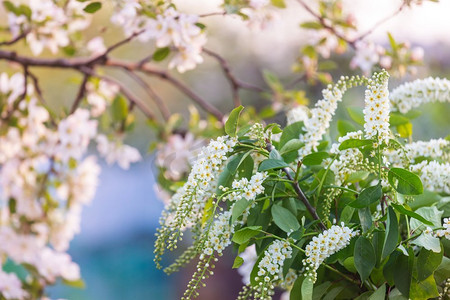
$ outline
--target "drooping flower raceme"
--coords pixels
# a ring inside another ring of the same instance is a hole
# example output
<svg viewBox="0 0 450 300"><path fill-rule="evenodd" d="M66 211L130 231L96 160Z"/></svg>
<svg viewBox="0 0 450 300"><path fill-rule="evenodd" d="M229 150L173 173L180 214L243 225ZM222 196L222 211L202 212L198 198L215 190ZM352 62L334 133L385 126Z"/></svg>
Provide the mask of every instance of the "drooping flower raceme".
<svg viewBox="0 0 450 300"><path fill-rule="evenodd" d="M414 108L416 108L425 103L444 102L450 102L450 81L446 79L428 77L424 79L420 79L410 82L405 83L399 86L392 91L389 97L394 111L398 111L404 114Z"/></svg>
<svg viewBox="0 0 450 300"><path fill-rule="evenodd" d="M264 253L264 256L261 260L258 265L258 271L256 280L258 281L257 294L258 299L270 299L274 292L274 287L273 282L280 279L280 273L284 264L285 260L291 257L292 253L292 249L290 245L287 241L276 240L272 243Z"/></svg>
<svg viewBox="0 0 450 300"><path fill-rule="evenodd" d="M198 223L203 214L203 210L207 200L215 193L219 173L228 157L228 153L231 152L237 140L226 136L222 136L210 142L199 154L186 183L182 187L178 189L165 209L160 220L161 227L158 231L158 238L156 244L155 254L157 255L156 262L164 252L166 248L172 249L174 248L184 229Z"/></svg>
<svg viewBox="0 0 450 300"><path fill-rule="evenodd" d="M439 159L449 163L450 159L450 155L448 150L450 147L450 141L441 138L439 139L432 139L428 141L419 141L411 143L406 144L403 148L394 150L390 149L386 149L383 154L388 158L389 162L397 166L405 166L405 164L414 163L415 159L422 157L430 158L434 160Z"/></svg>
<svg viewBox="0 0 450 300"><path fill-rule="evenodd" d="M316 271L326 258L346 247L350 242L351 238L357 235L359 231L355 231L345 226L342 222L341 226L334 225L330 228L317 236L313 237L312 241L306 246L305 251L306 258L303 261L308 276L314 281L316 280Z"/></svg>
<svg viewBox="0 0 450 300"><path fill-rule="evenodd" d="M390 105L388 95L389 95L388 86L388 81L389 77L388 72L384 71L374 75L369 81L365 94L365 101L364 118L365 122L364 126L366 137L372 139L377 138L379 142L387 142L390 136L389 121Z"/></svg>
<svg viewBox="0 0 450 300"><path fill-rule="evenodd" d="M424 188L430 191L439 192L450 194L450 172L449 174L450 167L450 163L440 163L436 161L427 161L425 160L417 164L410 166L410 171L418 174L422 182Z"/></svg>
<svg viewBox="0 0 450 300"><path fill-rule="evenodd" d="M319 143L329 126L338 104L342 100L343 94L348 88L365 83L367 79L363 77L356 76L350 78L346 77L342 77L334 86L330 85L322 91L323 99L318 101L315 106L310 112L311 117L304 121L304 129L305 133L300 135L299 139L306 144L299 151L300 158L311 153L311 152L316 150Z"/></svg>

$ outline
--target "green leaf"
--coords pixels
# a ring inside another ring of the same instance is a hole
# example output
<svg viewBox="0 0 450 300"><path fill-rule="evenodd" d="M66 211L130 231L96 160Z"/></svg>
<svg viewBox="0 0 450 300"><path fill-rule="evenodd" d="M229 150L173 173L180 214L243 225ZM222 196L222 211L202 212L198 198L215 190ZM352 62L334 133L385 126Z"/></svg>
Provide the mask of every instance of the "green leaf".
<svg viewBox="0 0 450 300"><path fill-rule="evenodd" d="M381 259L382 260L385 258L394 251L397 246L398 237L399 235L398 222L397 217L392 207L388 207L387 215L386 228L386 232L385 239L383 245L383 249Z"/></svg>
<svg viewBox="0 0 450 300"><path fill-rule="evenodd" d="M339 150L343 150L351 148L357 148L373 144L373 140L363 139L364 140L358 139L348 139L341 143L340 147L339 145Z"/></svg>
<svg viewBox="0 0 450 300"><path fill-rule="evenodd" d="M386 285L384 284L376 290L368 299L369 300L384 300L386 295Z"/></svg>
<svg viewBox="0 0 450 300"><path fill-rule="evenodd" d="M430 250L437 253L441 251L441 247L439 238L435 237L430 234L421 234L421 235L412 241L411 244L412 244L423 247L428 250Z"/></svg>
<svg viewBox="0 0 450 300"><path fill-rule="evenodd" d="M354 256L353 256L346 258L343 263L343 265L348 271L352 273L356 273L357 271L356 267L355 266L355 260Z"/></svg>
<svg viewBox="0 0 450 300"><path fill-rule="evenodd" d="M377 184L376 186L373 186L363 189L356 200L348 204L350 206L356 208L362 208L367 207L371 204L375 202L380 200L382 196L382 189L381 184Z"/></svg>
<svg viewBox="0 0 450 300"><path fill-rule="evenodd" d="M89 4L84 8L84 10L85 12L90 13L94 13L100 9L101 9L102 5L102 3L98 2L93 2Z"/></svg>
<svg viewBox="0 0 450 300"><path fill-rule="evenodd" d="M357 270L360 276L362 281L365 281L370 275L376 263L376 256L375 251L371 242L366 237L360 236L357 240L355 244L354 253L354 263Z"/></svg>
<svg viewBox="0 0 450 300"><path fill-rule="evenodd" d="M247 242L248 241L253 237L259 234L262 227L260 226L248 226L250 227L245 227L235 232L232 238L232 241L238 244L242 244Z"/></svg>
<svg viewBox="0 0 450 300"><path fill-rule="evenodd" d="M125 120L128 114L128 104L126 99L120 95L118 95L114 100L111 106L111 111L113 120L117 122L121 122L121 121Z"/></svg>
<svg viewBox="0 0 450 300"><path fill-rule="evenodd" d="M346 224L348 224L351 220L355 211L355 209L354 208L349 206L345 206L342 211L339 219L341 223L342 222L344 222Z"/></svg>
<svg viewBox="0 0 450 300"><path fill-rule="evenodd" d="M347 133L356 131L356 129L354 125L350 122L345 120L338 120L337 123L337 128L340 136L345 136Z"/></svg>
<svg viewBox="0 0 450 300"><path fill-rule="evenodd" d="M400 254L395 262L395 266L393 269L393 275L394 283L397 288L405 297L409 297L410 290L412 278L413 265L414 261L414 255L407 256Z"/></svg>
<svg viewBox="0 0 450 300"><path fill-rule="evenodd" d="M74 280L76 281L71 281L64 279L62 279L63 284L74 288L83 289L85 288L85 283L82 279Z"/></svg>
<svg viewBox="0 0 450 300"><path fill-rule="evenodd" d="M369 207L367 207L358 210L358 214L363 231L363 233L368 231L372 226L373 222L372 219L372 215Z"/></svg>
<svg viewBox="0 0 450 300"><path fill-rule="evenodd" d="M413 127L412 123L408 122L409 123L399 125L395 128L397 128L397 132L399 133L400 137L405 138L407 138L411 136L413 132Z"/></svg>
<svg viewBox="0 0 450 300"><path fill-rule="evenodd" d="M389 182L394 189L398 192L405 195L418 195L423 193L423 186L421 181L419 177L415 174L407 170L400 168L391 168L388 173L388 178Z"/></svg>
<svg viewBox="0 0 450 300"><path fill-rule="evenodd" d="M234 179L234 174L230 172L227 168L223 168L225 169L220 173L217 184L217 187L223 186L224 187L230 187ZM224 192L218 188L217 189L217 195L220 195Z"/></svg>
<svg viewBox="0 0 450 300"><path fill-rule="evenodd" d="M271 0L271 4L276 7L281 8L286 8L286 5L284 0Z"/></svg>
<svg viewBox="0 0 450 300"><path fill-rule="evenodd" d="M409 119L408 118L397 113L391 113L389 118L389 122L390 126L397 126L409 123Z"/></svg>
<svg viewBox="0 0 450 300"><path fill-rule="evenodd" d="M289 141L293 139L299 139L300 134L304 133L303 129L304 125L304 123L300 121L301 122L296 122L289 125L285 127L282 134L280 138L279 147L281 148Z"/></svg>
<svg viewBox="0 0 450 300"><path fill-rule="evenodd" d="M302 300L312 300L313 290L313 286L314 284L311 278L305 278L302 283L301 288L301 292Z"/></svg>
<svg viewBox="0 0 450 300"><path fill-rule="evenodd" d="M272 217L274 222L279 228L288 233L294 231L298 230L300 227L300 225L296 217L287 209L279 205L273 205L271 209Z"/></svg>
<svg viewBox="0 0 450 300"><path fill-rule="evenodd" d="M165 47L163 48L158 48L154 53L152 59L157 62L162 61L170 54L170 49L169 47Z"/></svg>
<svg viewBox="0 0 450 300"><path fill-rule="evenodd" d="M309 29L322 29L323 27L320 23L314 22L305 22L300 25L302 28Z"/></svg>
<svg viewBox="0 0 450 300"><path fill-rule="evenodd" d="M363 109L359 107L347 107L347 111L351 119L357 123L358 124L364 126L365 122L364 120L364 116Z"/></svg>
<svg viewBox="0 0 450 300"><path fill-rule="evenodd" d="M447 279L448 278L450 278L450 259L444 256L441 263L434 273L434 276L437 282L440 283Z"/></svg>
<svg viewBox="0 0 450 300"><path fill-rule="evenodd" d="M231 112L225 124L225 131L229 136L234 137L236 136L237 129L240 113L244 108L241 104L241 106L234 108Z"/></svg>
<svg viewBox="0 0 450 300"><path fill-rule="evenodd" d="M263 171L277 169L286 168L284 167L289 167L289 165L283 161L274 159L269 159L262 161L258 169L260 172Z"/></svg>
<svg viewBox="0 0 450 300"><path fill-rule="evenodd" d="M302 161L303 164L307 166L318 165L320 165L324 159L328 158L329 156L330 155L326 152L316 152L305 156Z"/></svg>
<svg viewBox="0 0 450 300"><path fill-rule="evenodd" d="M328 281L327 281L323 283L315 287L314 286L313 295L313 300L320 300L326 294L328 289L332 286L332 283Z"/></svg>
<svg viewBox="0 0 450 300"><path fill-rule="evenodd" d="M232 214L231 223L234 223L242 214L247 208L251 202L243 198L241 199L235 203L234 207L233 205Z"/></svg>
<svg viewBox="0 0 450 300"><path fill-rule="evenodd" d="M304 144L304 143L297 139L292 139L285 143L281 149L280 152L285 161L290 162L295 160L298 156L298 151Z"/></svg>
<svg viewBox="0 0 450 300"><path fill-rule="evenodd" d="M438 253L422 248L418 256L417 261L417 269L418 273L417 276L417 280L420 281L424 280L433 274L434 271L438 268L442 261L443 255L443 251Z"/></svg>
<svg viewBox="0 0 450 300"><path fill-rule="evenodd" d="M242 257L238 256L237 256L234 261L232 268L233 269L239 268L244 262L244 259Z"/></svg>
<svg viewBox="0 0 450 300"><path fill-rule="evenodd" d="M357 171L355 172L351 172L353 173L349 174L345 181L349 183L353 183L365 180L370 174L370 172L366 171Z"/></svg>
<svg viewBox="0 0 450 300"><path fill-rule="evenodd" d="M417 282L413 279L412 282L410 289L410 299L413 300L434 299L433 298L439 297L439 294L435 280L433 277L434 276L430 276L423 281Z"/></svg>
<svg viewBox="0 0 450 300"><path fill-rule="evenodd" d="M420 221L425 224L432 226L433 226L433 223L425 219L425 218L414 212L406 209L404 206L393 203L391 203L391 207L392 205L396 211L397 210L399 213L404 214L412 218L414 218Z"/></svg>

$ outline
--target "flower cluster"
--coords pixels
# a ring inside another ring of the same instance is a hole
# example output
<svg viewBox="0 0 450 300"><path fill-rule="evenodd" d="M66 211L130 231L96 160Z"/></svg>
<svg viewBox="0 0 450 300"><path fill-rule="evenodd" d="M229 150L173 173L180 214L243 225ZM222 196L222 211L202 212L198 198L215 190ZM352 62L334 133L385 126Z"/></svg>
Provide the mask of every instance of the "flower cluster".
<svg viewBox="0 0 450 300"><path fill-rule="evenodd" d="M441 237L445 237L445 238L450 240L450 218L444 218L443 223L443 225L444 229L437 230L436 233L435 231L436 236Z"/></svg>
<svg viewBox="0 0 450 300"><path fill-rule="evenodd" d="M0 268L0 294L6 299L17 299L21 300L26 298L28 295L28 293L22 289L22 284L19 278L13 273L9 273L3 272Z"/></svg>
<svg viewBox="0 0 450 300"><path fill-rule="evenodd" d="M212 227L209 232L207 242L206 240L204 251L203 249L203 254L208 256L212 255L216 251L221 256L223 250L231 243L231 237L234 232L234 224L230 224L231 210L220 214L216 221L213 223Z"/></svg>
<svg viewBox="0 0 450 300"><path fill-rule="evenodd" d="M311 117L304 121L304 129L305 133L300 135L300 140L305 143L305 146L299 150L300 157L302 157L309 154L316 149L322 137L326 132L330 125L333 116L337 108L338 102L342 101L343 93L349 88L353 86L359 85L365 82L365 78L361 78L357 76L355 77L342 77L334 86L330 85L322 91L323 99L318 101L310 113Z"/></svg>
<svg viewBox="0 0 450 300"><path fill-rule="evenodd" d="M450 176L449 172L450 168L450 163L440 163L436 161L423 161L419 163L410 166L410 171L418 174L421 179L424 188L430 191L434 191L434 192L450 194Z"/></svg>
<svg viewBox="0 0 450 300"><path fill-rule="evenodd" d="M393 90L390 95L390 100L394 110L397 110L404 114L414 108L426 103L439 102L450 102L450 81L446 79L428 77L424 79L420 79L402 84Z"/></svg>
<svg viewBox="0 0 450 300"><path fill-rule="evenodd" d="M70 281L78 280L80 276L79 268L65 251L69 248L69 243L80 230L80 221L83 206L89 204L95 195L100 169L94 156L86 156L90 142L97 137L97 120L92 120L89 110L79 108L55 125L48 111L37 102L32 89L27 88L27 95L23 94L25 81L19 73L10 78L5 74L0 74L0 92L6 92L6 95L0 94L0 99L12 99L12 103L20 101L17 108L8 116L8 109L2 112L6 123L10 117L13 121L0 137L0 257L7 258L17 264L23 264L30 272L31 277L39 276L45 279L40 285L50 284L61 278ZM13 279L10 275L6 280L11 283L9 291L3 288L3 296L11 294L13 298L23 298L14 287Z"/></svg>
<svg viewBox="0 0 450 300"><path fill-rule="evenodd" d="M303 105L298 105L300 106L295 107L287 112L286 117L287 115L287 125L289 125L296 122L301 122L299 121L305 122L308 118L308 109L307 107Z"/></svg>
<svg viewBox="0 0 450 300"><path fill-rule="evenodd" d="M363 155L358 148L352 148L343 150L339 150L339 146L345 141L349 139L361 139L363 135L363 131L358 131L354 132L350 132L343 136L338 139L338 143L334 143L331 147L330 152L334 154L338 155L338 157L333 163L331 159L327 159L325 162L327 165L331 163L330 169L336 176L335 180L337 185L342 185L350 174L352 174L355 170L355 168L363 162Z"/></svg>
<svg viewBox="0 0 450 300"><path fill-rule="evenodd" d="M137 38L143 42L154 39L158 48L168 47L172 46L176 48L177 52L170 62L168 67L175 68L180 72L184 72L195 68L197 64L202 63L203 59L201 55L202 48L206 42L206 37L201 28L197 25L199 16L180 13L172 7L167 8L162 14L158 14L154 20L145 14L143 5L138 0L127 0L120 3L118 8L112 17L111 21L124 29L127 36L139 33Z"/></svg>
<svg viewBox="0 0 450 300"><path fill-rule="evenodd" d="M165 145L160 148L157 152L156 164L164 169L164 176L169 179L174 180L180 180L183 175L187 174L191 167L191 163L200 148L204 145L204 141L196 138L191 132L184 135L178 134L173 134L169 136Z"/></svg>
<svg viewBox="0 0 450 300"><path fill-rule="evenodd" d="M104 135L98 135L96 139L97 145L97 149L100 155L103 156L108 164L112 164L117 163L123 169L129 169L130 163L134 163L141 160L142 158L138 150L133 147L124 144L118 139L111 141Z"/></svg>
<svg viewBox="0 0 450 300"><path fill-rule="evenodd" d="M312 241L306 246L305 251L306 257L303 262L304 265L309 277L314 281L316 280L316 271L326 258L346 247L350 242L351 238L357 235L359 231L355 231L345 226L342 222L341 226L334 225L330 228L312 239Z"/></svg>
<svg viewBox="0 0 450 300"><path fill-rule="evenodd" d="M37 55L41 54L44 49L48 48L53 54L57 53L58 49L69 45L71 36L75 33L85 29L90 25L91 19L87 13L83 10L87 4L79 1L73 0L66 1L63 6L61 2L50 0L21 0L13 2L18 6L26 7L31 13L27 17L27 9L16 9L16 12L8 12L8 19L9 27L13 37L18 37L21 33L26 32L26 40L33 54Z"/></svg>
<svg viewBox="0 0 450 300"><path fill-rule="evenodd" d="M401 149L386 149L383 154L388 158L389 162L397 166L403 166L405 163L414 162L416 158L423 157L430 158L435 160L440 159L448 162L450 159L450 155L448 150L450 146L450 141L441 138L439 139L432 139L428 141L419 141L407 144Z"/></svg>
<svg viewBox="0 0 450 300"><path fill-rule="evenodd" d="M101 80L96 84L92 82L88 82L86 87L87 89L87 94L86 99L91 108L91 115L94 117L98 117L104 113L107 107L113 100L119 92L119 87L116 85L103 80Z"/></svg>
<svg viewBox="0 0 450 300"><path fill-rule="evenodd" d="M276 240L272 243L264 253L264 256L261 260L258 265L258 276L256 280L259 282L257 287L258 293L258 299L271 299L271 295L273 295L273 288L274 290L273 282L278 280L285 260L291 257L292 253L292 249L290 245L287 241Z"/></svg>
<svg viewBox="0 0 450 300"><path fill-rule="evenodd" d="M193 224L197 224L202 217L205 204L208 199L213 196L217 187L217 183L218 175L228 157L228 153L232 151L237 141L236 138L231 138L227 136L223 136L211 141L205 148L204 146L192 167L192 170L188 177L187 182L175 193L163 212L160 222L161 228L158 229L155 253L157 261L164 252L166 248L172 249L176 247L176 242L181 239L182 231Z"/></svg>
<svg viewBox="0 0 450 300"><path fill-rule="evenodd" d="M262 184L267 177L267 172L258 172L252 176L250 180L245 177L239 180L234 180L232 184L232 189L236 189L226 198L233 201L237 201L244 198L250 201L255 199L257 195L258 195L264 192L264 188Z"/></svg>
<svg viewBox="0 0 450 300"><path fill-rule="evenodd" d="M266 147L266 142L267 140L271 141L271 133L270 131L266 131L264 130L264 126L260 123L255 123L250 129L248 134L250 139L256 140L255 145L262 147Z"/></svg>
<svg viewBox="0 0 450 300"><path fill-rule="evenodd" d="M248 24L250 28L258 28L262 30L268 28L272 26L274 21L279 17L274 10L274 8L271 4L271 0L249 0L249 6L244 8L240 9L240 12L245 15L248 19Z"/></svg>
<svg viewBox="0 0 450 300"><path fill-rule="evenodd" d="M387 142L390 136L389 121L390 105L388 95L389 95L388 84L389 74L385 71L376 74L369 80L367 88L365 92L365 101L364 118L365 122L364 126L366 137L372 139L377 138L379 142Z"/></svg>

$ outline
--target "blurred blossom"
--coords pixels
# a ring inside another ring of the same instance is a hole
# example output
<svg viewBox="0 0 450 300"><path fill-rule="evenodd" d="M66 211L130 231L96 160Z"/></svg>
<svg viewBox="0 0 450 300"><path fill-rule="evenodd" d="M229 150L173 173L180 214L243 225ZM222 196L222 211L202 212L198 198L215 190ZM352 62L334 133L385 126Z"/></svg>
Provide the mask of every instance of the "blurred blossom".
<svg viewBox="0 0 450 300"><path fill-rule="evenodd" d="M86 46L87 50L94 56L97 56L103 54L107 49L105 45L102 37L98 36L99 37L95 37L88 42Z"/></svg>
<svg viewBox="0 0 450 300"><path fill-rule="evenodd" d="M424 49L421 47L414 47L411 52L411 60L416 62L419 61L423 60L424 54Z"/></svg>
<svg viewBox="0 0 450 300"><path fill-rule="evenodd" d="M287 113L287 123L288 125L296 122L303 121L303 122L309 119L308 114L309 111L307 107L303 105L300 105L292 109L290 109Z"/></svg>
<svg viewBox="0 0 450 300"><path fill-rule="evenodd" d="M97 149L100 155L105 158L106 162L110 165L117 162L118 165L123 169L129 169L130 164L141 160L142 158L138 150L128 145L124 144L118 139L111 141L104 135L98 135L96 140L97 144Z"/></svg>
<svg viewBox="0 0 450 300"><path fill-rule="evenodd" d="M203 140L195 138L193 134L188 133L184 135L178 134L174 134L169 137L167 143L162 148L158 150L157 158L156 162L158 166L165 168L165 176L169 179L174 180L178 180L190 170L191 162L193 160L200 149L204 144Z"/></svg>
<svg viewBox="0 0 450 300"><path fill-rule="evenodd" d="M355 68L359 67L365 74L369 74L372 68L379 60L379 50L375 45L375 44L371 42L367 42L359 41L356 45L356 51L355 55L352 59L350 64L351 68Z"/></svg>
<svg viewBox="0 0 450 300"><path fill-rule="evenodd" d="M248 24L250 28L255 29L259 29L264 30L264 29L272 27L273 23L279 18L278 14L274 11L274 7L271 6L269 0L250 0L249 7L243 8L239 11L248 17Z"/></svg>
<svg viewBox="0 0 450 300"><path fill-rule="evenodd" d="M240 256L244 261L244 263L238 268L238 272L242 277L242 282L246 285L250 283L250 275L258 257L256 251L255 245L253 244L245 249L245 251L240 254Z"/></svg>

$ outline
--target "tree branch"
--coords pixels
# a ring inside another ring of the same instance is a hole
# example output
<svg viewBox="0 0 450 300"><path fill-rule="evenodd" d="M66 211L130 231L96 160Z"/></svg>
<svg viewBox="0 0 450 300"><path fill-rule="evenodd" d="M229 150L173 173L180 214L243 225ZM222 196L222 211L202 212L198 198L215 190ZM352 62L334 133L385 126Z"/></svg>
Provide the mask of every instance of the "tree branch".
<svg viewBox="0 0 450 300"><path fill-rule="evenodd" d="M85 94L86 88L87 82L88 84L89 75L87 74L85 74L83 78L82 82L80 86L76 97L74 101L71 109L70 114L74 113L80 104Z"/></svg>
<svg viewBox="0 0 450 300"><path fill-rule="evenodd" d="M16 43L26 37L26 36L30 31L31 30L26 30L21 33L21 34L14 38L8 41L0 42L0 46L10 46Z"/></svg>
<svg viewBox="0 0 450 300"><path fill-rule="evenodd" d="M306 207L309 212L315 220L319 221L318 223L322 230L326 230L327 228L322 222L317 213L315 209L310 203L306 196L301 189L298 183L291 175L288 169L286 168L282 168L283 172L285 173L287 178L292 182L292 185L299 198L303 203ZM269 152L273 150L273 148L272 144L268 143L266 147Z"/></svg>

